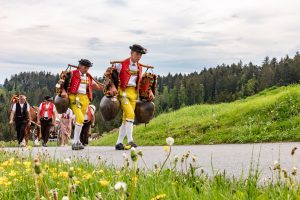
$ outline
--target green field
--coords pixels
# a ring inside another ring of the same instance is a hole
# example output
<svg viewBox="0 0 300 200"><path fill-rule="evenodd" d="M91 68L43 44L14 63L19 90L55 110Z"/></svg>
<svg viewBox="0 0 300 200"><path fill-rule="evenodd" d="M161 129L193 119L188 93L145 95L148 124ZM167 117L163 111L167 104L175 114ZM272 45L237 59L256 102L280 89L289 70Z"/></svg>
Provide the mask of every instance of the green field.
<svg viewBox="0 0 300 200"><path fill-rule="evenodd" d="M230 103L226 103L211 105L206 104L200 105L189 106L173 112L162 114L151 121L146 127L142 124L134 128L134 138L137 144L142 145L163 145L166 137L171 136L176 140L176 144L208 144L231 143L273 142L286 141L300 141L300 85L290 85L290 86L275 88L270 88L248 98ZM116 132L106 134L98 140L92 141L91 145L114 145L118 135Z"/></svg>

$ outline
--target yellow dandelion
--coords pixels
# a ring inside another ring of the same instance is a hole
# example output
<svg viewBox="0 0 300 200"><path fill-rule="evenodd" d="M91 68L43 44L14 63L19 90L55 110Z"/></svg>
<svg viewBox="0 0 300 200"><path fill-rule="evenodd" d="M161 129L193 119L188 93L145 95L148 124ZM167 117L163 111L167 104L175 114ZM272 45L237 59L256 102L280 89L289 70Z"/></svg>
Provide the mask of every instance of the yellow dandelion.
<svg viewBox="0 0 300 200"><path fill-rule="evenodd" d="M68 178L68 172L62 171L64 172L60 172L59 175L59 176L64 178Z"/></svg>
<svg viewBox="0 0 300 200"><path fill-rule="evenodd" d="M6 177L0 177L0 185L5 185L6 183L7 181L8 183L8 178Z"/></svg>
<svg viewBox="0 0 300 200"><path fill-rule="evenodd" d="M160 200L166 198L166 194L160 194L155 197L150 200Z"/></svg>
<svg viewBox="0 0 300 200"><path fill-rule="evenodd" d="M99 173L103 174L104 172L105 171L101 169L100 171L99 169Z"/></svg>
<svg viewBox="0 0 300 200"><path fill-rule="evenodd" d="M85 180L89 180L92 176L91 174L86 174L81 177Z"/></svg>
<svg viewBox="0 0 300 200"><path fill-rule="evenodd" d="M105 180L100 180L99 182L101 186L105 187L109 185L109 181Z"/></svg>
<svg viewBox="0 0 300 200"><path fill-rule="evenodd" d="M167 152L169 151L169 146L164 146L164 151Z"/></svg>
<svg viewBox="0 0 300 200"><path fill-rule="evenodd" d="M26 168L29 168L31 166L31 162L26 161L24 162L23 163Z"/></svg>
<svg viewBox="0 0 300 200"><path fill-rule="evenodd" d="M116 175L119 175L120 173L120 171L116 171Z"/></svg>
<svg viewBox="0 0 300 200"><path fill-rule="evenodd" d="M13 170L12 169L8 175L12 177L16 176L17 173Z"/></svg>
<svg viewBox="0 0 300 200"><path fill-rule="evenodd" d="M81 183L79 180L75 180L75 184L78 185Z"/></svg>

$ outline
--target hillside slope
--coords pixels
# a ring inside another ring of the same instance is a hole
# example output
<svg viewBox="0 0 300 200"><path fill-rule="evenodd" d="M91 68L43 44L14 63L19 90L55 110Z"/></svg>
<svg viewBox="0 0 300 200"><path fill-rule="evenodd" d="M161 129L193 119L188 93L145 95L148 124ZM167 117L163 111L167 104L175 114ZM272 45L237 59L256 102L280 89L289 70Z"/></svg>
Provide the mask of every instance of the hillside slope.
<svg viewBox="0 0 300 200"><path fill-rule="evenodd" d="M226 103L211 105L197 105L186 107L176 111L159 115L149 123L146 127L142 124L134 128L134 138L137 144L142 145L164 145L166 137L170 136L174 137L176 144L205 144L228 143L274 142L281 141L300 141L300 85L292 85L284 87L268 89L248 98L230 103ZM91 145L114 145L117 138L117 132L106 134L105 136L95 141L92 141Z"/></svg>

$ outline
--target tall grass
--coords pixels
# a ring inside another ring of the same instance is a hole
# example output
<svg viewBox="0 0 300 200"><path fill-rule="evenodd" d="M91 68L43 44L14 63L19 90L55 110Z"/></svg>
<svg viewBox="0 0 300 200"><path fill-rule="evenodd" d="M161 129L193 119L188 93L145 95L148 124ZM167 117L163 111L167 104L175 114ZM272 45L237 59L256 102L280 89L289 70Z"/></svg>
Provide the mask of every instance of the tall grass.
<svg viewBox="0 0 300 200"><path fill-rule="evenodd" d="M291 85L284 87L276 88L274 87L263 91L256 95L230 103L226 103L211 105L206 104L200 105L189 106L173 112L162 114L151 121L147 126L139 125L134 129L134 137L136 142L141 145L162 145L166 137L171 136L175 138L178 144L207 144L230 143L272 142L283 141L300 141L300 85ZM118 132L105 134L104 137L92 142L93 145L111 145L116 143Z"/></svg>

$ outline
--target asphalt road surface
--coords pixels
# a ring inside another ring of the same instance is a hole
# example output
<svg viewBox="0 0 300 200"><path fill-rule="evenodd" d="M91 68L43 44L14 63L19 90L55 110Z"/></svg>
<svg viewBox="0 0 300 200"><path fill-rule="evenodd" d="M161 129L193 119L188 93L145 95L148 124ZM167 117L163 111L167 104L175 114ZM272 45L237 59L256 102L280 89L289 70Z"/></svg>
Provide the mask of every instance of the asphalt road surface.
<svg viewBox="0 0 300 200"><path fill-rule="evenodd" d="M196 156L196 165L198 166L210 175L214 172L221 172L225 170L228 176L233 176L240 177L242 174L247 175L251 165L255 168L258 166L259 170L261 170L263 178L267 178L272 176L272 170L269 169L274 167L274 161L278 160L283 168L290 172L294 166L299 167L300 165L299 153L300 143L272 143L250 144L232 144L208 145L172 146L172 149L170 158L172 161L175 155L179 155L179 164L177 169L181 170L180 160L182 155L190 151L190 156L188 160L192 162L192 156ZM126 153L130 161L130 150L124 151L116 151L113 146L87 146L84 150L72 151L70 146L66 147L33 147L30 151L26 148L4 148L8 151L19 149L22 153L27 154L30 152L35 155L39 152L47 152L50 156L61 159L70 158L71 160L75 158L88 158L89 162L96 163L100 161L98 159L100 155L102 161L105 161L107 165L113 165L117 167L122 167L124 162L123 154ZM163 146L143 146L136 149L138 150L142 150L144 160L149 168L153 169L155 163L161 166L167 155ZM291 154L291 150L295 147L299 148L296 151L294 158L295 164L293 164L293 160ZM141 168L145 168L145 166L141 159L138 159L138 166ZM170 166L168 162L166 166ZM185 170L185 165L182 166Z"/></svg>

